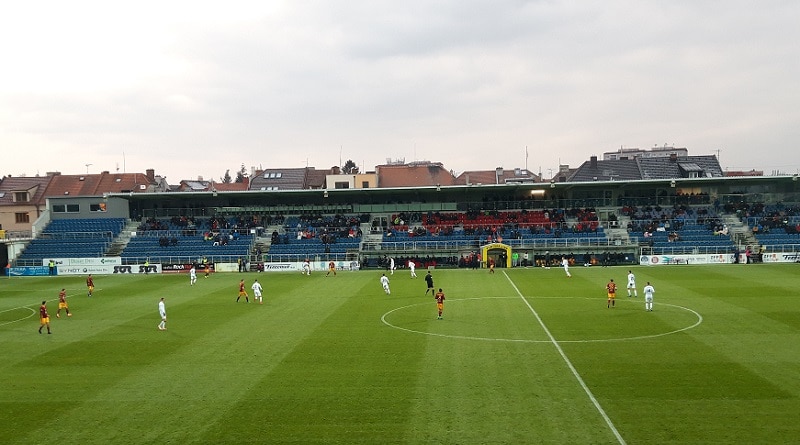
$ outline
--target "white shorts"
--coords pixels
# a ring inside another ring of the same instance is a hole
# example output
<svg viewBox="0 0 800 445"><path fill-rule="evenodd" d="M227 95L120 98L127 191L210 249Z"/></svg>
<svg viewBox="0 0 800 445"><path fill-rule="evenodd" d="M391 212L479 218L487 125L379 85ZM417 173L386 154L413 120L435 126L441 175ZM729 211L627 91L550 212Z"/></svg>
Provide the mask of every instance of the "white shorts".
<svg viewBox="0 0 800 445"><path fill-rule="evenodd" d="M648 302L653 302L653 296L645 296L645 301Z"/></svg>

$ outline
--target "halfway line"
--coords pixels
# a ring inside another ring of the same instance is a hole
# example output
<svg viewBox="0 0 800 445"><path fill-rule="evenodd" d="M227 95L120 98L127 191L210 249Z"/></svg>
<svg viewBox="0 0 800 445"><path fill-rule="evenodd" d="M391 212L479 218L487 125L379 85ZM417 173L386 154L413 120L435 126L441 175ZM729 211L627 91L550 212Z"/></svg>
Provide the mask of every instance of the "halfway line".
<svg viewBox="0 0 800 445"><path fill-rule="evenodd" d="M537 312L524 297L515 284L510 278L505 271L502 272L516 292L533 314L551 342L555 347L589 398L617 439L620 445L626 445L626 443L609 417L568 358L558 342L553 336L540 317Z"/></svg>

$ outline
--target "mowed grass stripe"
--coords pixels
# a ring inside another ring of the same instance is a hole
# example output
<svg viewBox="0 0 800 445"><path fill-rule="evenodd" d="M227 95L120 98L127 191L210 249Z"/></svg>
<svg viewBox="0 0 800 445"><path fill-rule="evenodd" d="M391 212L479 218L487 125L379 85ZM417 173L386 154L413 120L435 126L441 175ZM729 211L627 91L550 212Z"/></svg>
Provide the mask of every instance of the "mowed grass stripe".
<svg viewBox="0 0 800 445"><path fill-rule="evenodd" d="M465 336L478 330L488 335L542 338L528 309L508 297L513 295L502 276L485 271L435 270L435 282L448 294L444 321L435 320L435 300L425 293L424 271L413 281L404 270L391 275L392 296L384 295L378 282L381 271L340 272L336 278L295 274L216 274L190 289L187 276L97 276L98 296L90 300L79 293L69 300L76 317L53 321L53 336L35 334L38 318L0 327L3 359L0 364L6 383L0 390L0 443L264 443L616 443L560 359L549 343L520 343L437 337L400 331L381 323L381 315L407 305L399 320L432 331ZM700 312L705 320L695 328L666 336L597 343L560 343L563 349L628 443L791 443L800 433L793 416L800 407L797 289L800 281L796 265L755 265L751 266L633 267L640 290L648 279L656 286L656 312L645 314L641 300L624 297L625 268L572 268L573 278L567 279L561 269L514 269L506 271L558 340L648 333L683 324L691 316L662 303L684 306ZM16 278L0 284L0 310L24 305L35 309L42 299L54 300L60 287L82 291L84 277ZM263 280L266 298L264 306L234 302L240 277ZM618 309L606 310L604 285L612 276L621 285ZM167 296L170 331L158 333L157 297Z"/></svg>
<svg viewBox="0 0 800 445"><path fill-rule="evenodd" d="M419 368L415 364L419 359L425 339L386 328L380 321L381 312L410 297L401 295L403 286L393 278L393 296L385 296L376 277L361 273L353 280L328 277L323 285L334 294L345 287L350 294L341 306L299 344L228 414L221 417L209 437L212 443L246 443L256 437L264 443L282 443L295 441L300 436L303 443L395 443L402 440L402 425L408 416L411 385ZM239 425L236 429L224 428L232 423ZM323 295L316 298L326 299L332 296Z"/></svg>
<svg viewBox="0 0 800 445"><path fill-rule="evenodd" d="M92 340L82 342L71 350L52 355L50 362L38 364L51 370L50 364L67 361L76 362L71 358L77 350L90 362L77 365L77 372L89 365L95 368L94 376L106 375L107 379L91 382L90 391L96 394L64 413L72 423L91 426L77 431L67 428L53 432L50 425L44 426L49 437L70 443L101 443L105 440L115 443L139 443L148 438L154 423L171 424L169 436L161 432L152 440L162 440L172 435L174 440L184 440L189 433L202 434L202 429L180 423L181 417L211 422L227 404L234 404L258 379L259 374L279 360L281 352L285 354L306 332L305 324L318 322L314 312L322 313L335 305L336 300L327 300L328 304L301 304L307 291L302 284L273 304L234 303L238 280L233 276L217 275L189 289L188 281L180 280L180 287L169 286L174 279L168 276L149 279L159 285L143 289L147 294L155 287L160 295L173 293L180 296L168 297L168 332L159 332L154 328L158 321L154 297L147 297L147 315L128 321L117 320L120 324L94 336L105 340L95 342L100 350L94 350ZM139 295L127 295L115 301L118 306L141 305L145 299ZM76 387L72 374L69 380L50 374L54 388L61 381ZM278 305L285 300L287 308L268 313L268 307ZM127 430L127 439L120 437L118 429ZM298 323L297 313L305 314ZM206 405L204 410L198 410L198 405ZM41 433L33 431L31 438ZM105 310L106 316L115 314ZM139 338L134 340L128 334Z"/></svg>
<svg viewBox="0 0 800 445"><path fill-rule="evenodd" d="M757 350L748 350L737 337L766 342L764 332L785 332L784 327L741 307L739 301L752 290L753 274L766 273L753 268L741 269L734 266L727 268L714 267L688 268L646 268L635 271L640 285L642 275L656 283L656 312L647 315L663 315L663 301L690 306L704 314L704 323L696 328L672 336L615 344L569 344L564 346L580 369L586 369L584 376L630 441L654 443L685 443L688 436L698 443L780 443L789 429L796 430L786 411L788 406L797 405L796 367L777 366L781 371L795 374L795 382L785 385L775 381L776 369L751 359L759 354ZM640 428L641 419L619 414L632 411L655 413L658 420L647 428ZM774 353L798 363L797 354L789 350L788 343L779 342L772 347ZM630 323L632 333L643 329L642 323ZM757 424L774 422L779 428L765 429ZM798 311L795 303L782 306L785 311ZM769 304L780 304L769 298Z"/></svg>

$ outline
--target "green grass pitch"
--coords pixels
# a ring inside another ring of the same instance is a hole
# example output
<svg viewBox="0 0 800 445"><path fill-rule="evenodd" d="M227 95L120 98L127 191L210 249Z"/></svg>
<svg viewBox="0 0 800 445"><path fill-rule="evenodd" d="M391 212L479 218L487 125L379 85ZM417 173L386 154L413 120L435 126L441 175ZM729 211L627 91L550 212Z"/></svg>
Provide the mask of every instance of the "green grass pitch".
<svg viewBox="0 0 800 445"><path fill-rule="evenodd" d="M308 277L297 273L217 273L190 288L187 275L97 276L95 296L87 298L83 277L0 278L0 444L222 444L269 443L418 444L776 444L800 442L800 270L797 265L758 265L634 267L640 297L628 299L624 286L628 268L573 267L571 279L561 269L461 270L433 270L436 285L446 292L444 320L437 320L435 300L425 293L424 270L413 280L404 269L391 276L391 296L384 295L377 271L339 272L336 277L317 272ZM256 277L264 285L265 304L235 302L240 277L250 286ZM55 319L58 290L65 286L74 317ZM38 334L38 304L47 299L53 334ZM655 311L645 312L641 289L650 280L656 288ZM606 308L605 284L612 277L620 286L615 310ZM157 301L166 297L169 330L158 331Z"/></svg>

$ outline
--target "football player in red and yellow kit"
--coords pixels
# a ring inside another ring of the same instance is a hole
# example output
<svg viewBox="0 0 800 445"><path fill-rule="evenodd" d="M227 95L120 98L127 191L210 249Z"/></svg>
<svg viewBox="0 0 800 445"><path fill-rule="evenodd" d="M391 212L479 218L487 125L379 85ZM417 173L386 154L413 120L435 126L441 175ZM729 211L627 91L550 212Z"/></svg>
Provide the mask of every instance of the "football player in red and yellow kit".
<svg viewBox="0 0 800 445"><path fill-rule="evenodd" d="M616 288L616 284L612 278L606 286L608 299L607 302L607 308L615 307Z"/></svg>
<svg viewBox="0 0 800 445"><path fill-rule="evenodd" d="M246 298L246 302L249 303L249 296L247 292L246 292L244 280L242 279L239 284L239 290L236 302L238 302L243 295Z"/></svg>
<svg viewBox="0 0 800 445"><path fill-rule="evenodd" d="M63 287L59 293L59 300L57 312L56 316L60 319L60 312L63 308L65 310L68 317L73 316L69 309L66 299L66 292Z"/></svg>
<svg viewBox="0 0 800 445"><path fill-rule="evenodd" d="M47 328L47 333L51 335L50 321L46 306L46 301L42 301L40 308L39 307L40 313L40 326L38 330L41 335L42 331L42 328L46 326Z"/></svg>
<svg viewBox="0 0 800 445"><path fill-rule="evenodd" d="M442 319L443 309L443 304L445 299L445 295L440 287L437 293L436 293L434 297L437 302L438 315L437 319Z"/></svg>
<svg viewBox="0 0 800 445"><path fill-rule="evenodd" d="M86 279L86 283L88 291L88 296L91 297L93 293L94 289L94 285L93 278L91 274L90 273Z"/></svg>

